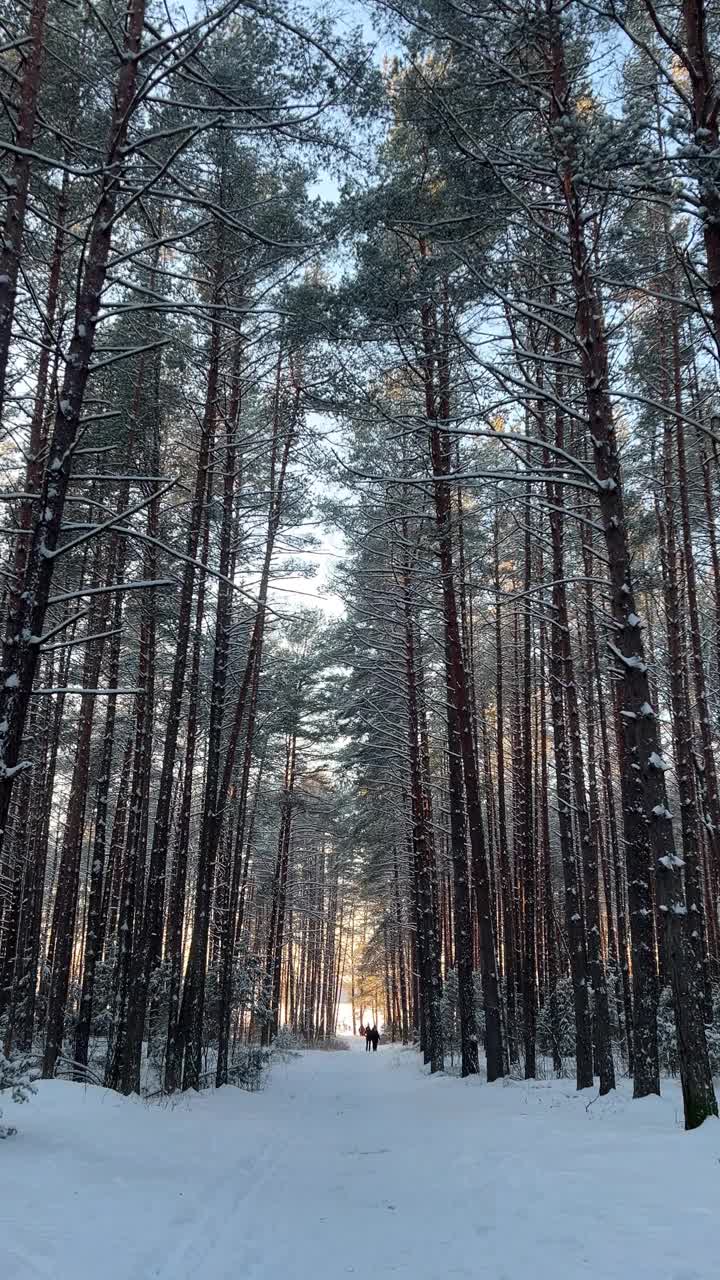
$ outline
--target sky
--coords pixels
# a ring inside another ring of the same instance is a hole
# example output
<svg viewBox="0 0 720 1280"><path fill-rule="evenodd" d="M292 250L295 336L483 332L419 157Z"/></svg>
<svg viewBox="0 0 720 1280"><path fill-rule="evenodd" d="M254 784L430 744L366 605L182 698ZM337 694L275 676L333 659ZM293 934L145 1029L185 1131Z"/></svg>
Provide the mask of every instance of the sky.
<svg viewBox="0 0 720 1280"><path fill-rule="evenodd" d="M288 605L295 601L298 606L304 604L321 609L329 618L343 616L344 604L340 597L331 590L330 578L335 567L345 552L344 538L338 528L298 527L289 531L294 537L311 532L318 538L319 546L315 551L299 557L315 567L314 577L306 579L299 575L275 579L272 586L271 600ZM360 26L365 40L374 47L373 59L379 65L396 51L392 43L378 33L372 21L370 5L351 0L339 9L338 25L350 31ZM322 173L310 189L310 194L333 202L338 198L339 188L336 179L330 174ZM322 478L313 484L317 495L328 483ZM312 4L313 8L324 8L324 5Z"/></svg>

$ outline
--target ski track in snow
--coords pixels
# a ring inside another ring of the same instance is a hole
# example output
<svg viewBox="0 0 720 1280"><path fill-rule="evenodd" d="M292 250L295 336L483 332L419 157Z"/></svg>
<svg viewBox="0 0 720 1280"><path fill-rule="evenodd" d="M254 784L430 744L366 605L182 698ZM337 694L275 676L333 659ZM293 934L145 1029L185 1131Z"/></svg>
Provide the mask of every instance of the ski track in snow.
<svg viewBox="0 0 720 1280"><path fill-rule="evenodd" d="M355 1040L352 1052L312 1052L275 1068L265 1092L249 1095L231 1088L160 1107L63 1082L45 1083L28 1107L4 1107L20 1134L0 1146L0 1276L5 1280L341 1280L348 1275L427 1280L715 1280L720 1274L720 1123L712 1121L687 1136L679 1126L679 1089L670 1083L663 1098L632 1103L626 1082L615 1097L600 1101L592 1090L576 1095L569 1081L494 1084L427 1076L415 1054L388 1046L371 1055Z"/></svg>

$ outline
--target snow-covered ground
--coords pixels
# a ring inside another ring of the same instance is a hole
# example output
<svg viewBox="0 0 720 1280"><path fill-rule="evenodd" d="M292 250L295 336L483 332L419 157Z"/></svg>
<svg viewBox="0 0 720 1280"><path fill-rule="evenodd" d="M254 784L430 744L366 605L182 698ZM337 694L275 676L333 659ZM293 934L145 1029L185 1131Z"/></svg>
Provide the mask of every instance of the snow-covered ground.
<svg viewBox="0 0 720 1280"><path fill-rule="evenodd" d="M716 1280L720 1273L720 1123L710 1121L692 1135L682 1132L678 1090L669 1084L664 1098L632 1103L625 1085L610 1102L576 1094L569 1082L495 1084L426 1077L416 1055L389 1046L367 1056L355 1041L352 1052L312 1053L275 1067L267 1090L256 1095L229 1089L164 1106L142 1104L99 1089L61 1082L41 1084L38 1097L25 1107L5 1106L7 1120L18 1125L19 1135L0 1145L0 1275L3 1280L337 1280L347 1275L442 1280L582 1280Z"/></svg>

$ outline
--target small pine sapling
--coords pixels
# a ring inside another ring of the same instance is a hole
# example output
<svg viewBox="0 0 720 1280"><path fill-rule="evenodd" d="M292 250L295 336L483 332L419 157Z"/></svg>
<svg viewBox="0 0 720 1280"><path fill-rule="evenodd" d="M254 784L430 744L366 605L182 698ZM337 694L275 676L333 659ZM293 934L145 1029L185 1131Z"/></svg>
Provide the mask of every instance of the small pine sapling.
<svg viewBox="0 0 720 1280"><path fill-rule="evenodd" d="M15 1103L25 1103L36 1091L34 1082L38 1074L32 1069L29 1059L23 1055L19 1055L9 1058L0 1052L0 1094L8 1092ZM17 1130L13 1127L0 1124L0 1138L6 1138L14 1135ZM0 1120L2 1116L2 1109L0 1109Z"/></svg>

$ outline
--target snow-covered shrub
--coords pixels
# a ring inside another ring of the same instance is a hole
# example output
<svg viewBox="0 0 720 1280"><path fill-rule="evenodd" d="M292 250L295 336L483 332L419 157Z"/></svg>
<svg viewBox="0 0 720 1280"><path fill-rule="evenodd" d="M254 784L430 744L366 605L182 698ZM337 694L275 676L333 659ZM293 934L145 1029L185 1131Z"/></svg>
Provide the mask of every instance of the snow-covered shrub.
<svg viewBox="0 0 720 1280"><path fill-rule="evenodd" d="M258 975L258 980L253 993L253 998L250 1006L253 1023L258 1030L271 1025L273 1021L273 1012L270 979L265 975Z"/></svg>
<svg viewBox="0 0 720 1280"><path fill-rule="evenodd" d="M103 960L96 964L94 991L92 991L92 1017L90 1023L90 1039L97 1037L108 1038L113 1012L110 1005L113 1000L113 990L110 983L113 978L113 967ZM78 982L71 982L68 988L68 1011L65 1017L64 1038L70 1045L76 1036L79 1021L82 987Z"/></svg>
<svg viewBox="0 0 720 1280"><path fill-rule="evenodd" d="M93 1012L91 1026L91 1035L100 1039L105 1039L109 1038L112 1023L113 975L114 965L106 960L98 960L95 972L93 1003Z"/></svg>
<svg viewBox="0 0 720 1280"><path fill-rule="evenodd" d="M23 1055L16 1055L8 1059L4 1054L0 1053L0 1095L4 1092L9 1093L13 1101L17 1103L25 1103L36 1091L34 1081L37 1077L37 1073L32 1069L29 1059ZM0 1124L0 1138L5 1138L17 1132L14 1128ZM0 1108L0 1118L3 1112Z"/></svg>
<svg viewBox="0 0 720 1280"><path fill-rule="evenodd" d="M348 1050L350 1046L349 1041L345 1038L332 1035L325 1035L310 1039L301 1036L295 1037L296 1048L306 1051L315 1051L332 1052ZM384 1043L386 1036L380 1036L380 1043ZM277 1037L274 1038L273 1049L277 1043Z"/></svg>
<svg viewBox="0 0 720 1280"><path fill-rule="evenodd" d="M450 1057L450 1066L454 1065L455 1056L460 1054L461 1042L459 1000L459 984L457 972L453 967L447 971L441 999L441 1016L444 1053ZM473 996L476 1038L480 1047L485 1044L486 1029L482 977L480 971L474 971L473 976ZM503 988L500 982L500 996L503 1000Z"/></svg>
<svg viewBox="0 0 720 1280"><path fill-rule="evenodd" d="M477 1036L479 1045L485 1045L486 1035L486 1029L482 975L479 971L474 971L473 976L474 1006ZM500 999L504 1000L504 988L502 978L499 982Z"/></svg>
<svg viewBox="0 0 720 1280"><path fill-rule="evenodd" d="M350 1051L350 1043L348 1039L342 1037L330 1036L326 1036L323 1040L319 1042L319 1047L329 1052ZM380 1044L386 1043L390 1036L390 1031L386 1028L380 1038Z"/></svg>
<svg viewBox="0 0 720 1280"><path fill-rule="evenodd" d="M288 1025L283 1025L278 1031L273 1041L272 1048L273 1054L278 1057L281 1061L288 1061L293 1057L298 1056L300 1045L299 1039Z"/></svg>
<svg viewBox="0 0 720 1280"><path fill-rule="evenodd" d="M148 1062L159 1079L163 1071L166 1052L170 1005L171 969L169 962L165 961L154 970L151 976L148 995L150 1014L148 1030Z"/></svg>
<svg viewBox="0 0 720 1280"><path fill-rule="evenodd" d="M658 1044L661 1072L676 1076L679 1070L676 1029L672 993L670 987L664 987L660 994L658 1008ZM706 1037L711 1069L714 1075L720 1074L720 984L715 984L712 989L713 1022L706 1027Z"/></svg>
<svg viewBox="0 0 720 1280"><path fill-rule="evenodd" d="M272 1055L272 1050L258 1046L245 1046L237 1049L228 1072L228 1081L233 1085L248 1091L257 1091L262 1087L271 1065Z"/></svg>
<svg viewBox="0 0 720 1280"><path fill-rule="evenodd" d="M267 981L260 958L249 953L244 945L239 950L233 966L231 1000L231 1022L249 1013L255 1029L260 1030L271 1022L272 1013L267 996ZM222 1002L222 973L219 963L208 968L205 990L205 1010L203 1022L203 1032L204 1036L203 1051L206 1064L210 1064L219 1039Z"/></svg>
<svg viewBox="0 0 720 1280"><path fill-rule="evenodd" d="M677 1074L678 1069L677 1042L672 993L670 987L664 987L660 993L657 1020L658 1048L661 1071L671 1075Z"/></svg>
<svg viewBox="0 0 720 1280"><path fill-rule="evenodd" d="M615 1049L621 1056L625 1057L627 1053L627 1039L625 1031L625 1013L623 997L623 984L620 969L615 965L609 963L606 967L606 977L610 1018L610 1035Z"/></svg>
<svg viewBox="0 0 720 1280"><path fill-rule="evenodd" d="M559 1043L557 1047L561 1058L574 1058L576 1050L576 1038L574 996L571 977L566 976L559 979L554 992L557 1010ZM623 1014L622 987L620 975L611 965L606 970L611 1039L617 1052L624 1053L626 1043L623 1028ZM548 1057L552 1056L552 1004L549 996L538 1013L537 1028L537 1041L540 1052ZM592 1017L594 996L589 990L590 1013Z"/></svg>
<svg viewBox="0 0 720 1280"><path fill-rule="evenodd" d="M459 989L457 971L453 968L447 971L440 1004L441 1010L441 1018L444 1052L450 1055L451 1065L460 1048Z"/></svg>
<svg viewBox="0 0 720 1280"><path fill-rule="evenodd" d="M706 1038L711 1068L713 1075L720 1075L720 986L714 986L713 991L713 1023L706 1027Z"/></svg>
<svg viewBox="0 0 720 1280"><path fill-rule="evenodd" d="M565 977L560 979L556 985L554 994L557 1009L559 1042L557 1047L561 1057L574 1057L576 1048L576 1037L573 990L571 978ZM551 1017L551 1001L549 996L537 1016L537 1041L540 1052L548 1057L552 1056L553 1044Z"/></svg>

